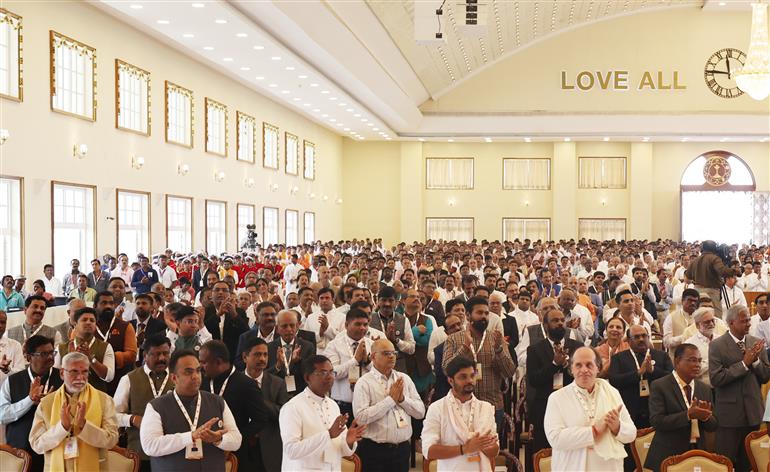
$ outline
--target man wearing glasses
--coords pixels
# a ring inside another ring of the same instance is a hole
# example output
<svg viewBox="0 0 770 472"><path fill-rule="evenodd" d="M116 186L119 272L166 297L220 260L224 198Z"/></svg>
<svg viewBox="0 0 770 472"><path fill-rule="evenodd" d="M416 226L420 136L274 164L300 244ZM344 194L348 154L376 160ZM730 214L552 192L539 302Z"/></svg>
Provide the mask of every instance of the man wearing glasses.
<svg viewBox="0 0 770 472"><path fill-rule="evenodd" d="M713 308L702 307L697 309L693 314L693 319L697 328L697 332L687 339L684 343L695 345L699 350L701 357L700 373L697 379L710 387L708 356L709 346L712 341L725 333L718 330L717 320Z"/></svg>
<svg viewBox="0 0 770 472"><path fill-rule="evenodd" d="M419 420L424 417L425 407L411 378L405 374L394 370L397 353L392 343L386 339L379 339L372 344L372 358L373 368L359 379L353 394L353 405L354 415L358 423L367 427L359 446L357 453L361 459L363 471L380 471L407 472L409 468L410 449L409 440L412 435L411 418Z"/></svg>
<svg viewBox="0 0 770 472"><path fill-rule="evenodd" d="M35 413L29 438L32 449L39 454L45 454L45 470L58 471L102 471L101 458L105 457L106 451L117 444L118 436L118 427L114 404L111 397L93 387L88 383L90 367L90 360L83 352L71 352L63 357L61 374L64 385L42 399Z"/></svg>
<svg viewBox="0 0 770 472"><path fill-rule="evenodd" d="M6 441L10 446L27 451L31 456L29 472L42 472L44 467L44 460L43 456L34 452L30 445L29 438L30 432L37 407L43 397L50 392L56 390L63 384L58 369L53 368L54 358L54 347L53 340L40 335L36 335L29 338L24 347L24 356L29 364L27 368L11 375L0 387L0 424L6 425Z"/></svg>

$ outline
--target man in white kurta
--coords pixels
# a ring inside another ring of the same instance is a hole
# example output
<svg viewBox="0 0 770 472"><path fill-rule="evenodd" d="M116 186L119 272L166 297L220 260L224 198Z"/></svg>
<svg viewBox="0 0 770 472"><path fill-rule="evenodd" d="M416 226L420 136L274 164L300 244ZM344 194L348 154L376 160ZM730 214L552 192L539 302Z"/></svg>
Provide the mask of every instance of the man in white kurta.
<svg viewBox="0 0 770 472"><path fill-rule="evenodd" d="M623 459L627 456L624 445L634 440L636 436L636 429L618 391L605 380L596 378L600 368L599 356L591 348L586 347L577 349L571 358L571 368L576 381L556 391L549 396L544 421L544 427L547 438L552 447L552 470L576 472L591 471L623 471Z"/></svg>
<svg viewBox="0 0 770 472"><path fill-rule="evenodd" d="M354 421L350 428L346 428L347 415L340 415L339 407L328 395L334 381L334 372L330 361L326 357L316 355L304 360L303 370L307 384L306 389L295 396L280 409L279 424L283 447L282 472L303 472L311 470L326 471L340 471L342 457L352 455L367 426L360 426Z"/></svg>
<svg viewBox="0 0 770 472"><path fill-rule="evenodd" d="M492 470L492 464L499 451L499 445L494 415L495 409L492 404L478 399L473 395L476 378L475 366L473 361L467 357L457 356L447 365L446 374L452 389L449 394L429 406L423 425L422 438L422 450L424 458L437 461L437 472L460 471L476 472Z"/></svg>

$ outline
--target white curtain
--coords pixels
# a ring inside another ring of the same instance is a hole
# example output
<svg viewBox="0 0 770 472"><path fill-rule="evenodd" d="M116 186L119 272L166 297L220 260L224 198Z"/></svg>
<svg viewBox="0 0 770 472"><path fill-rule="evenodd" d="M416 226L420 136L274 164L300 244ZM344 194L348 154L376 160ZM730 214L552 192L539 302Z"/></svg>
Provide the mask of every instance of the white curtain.
<svg viewBox="0 0 770 472"><path fill-rule="evenodd" d="M427 225L426 238L434 240L442 239L446 241L472 241L474 234L474 221L470 218L426 218Z"/></svg>
<svg viewBox="0 0 770 472"><path fill-rule="evenodd" d="M428 158L427 161L426 185L428 189L472 189L474 184L474 158Z"/></svg>
<svg viewBox="0 0 770 472"><path fill-rule="evenodd" d="M579 239L590 239L602 241L607 240L625 240L626 224L626 219L579 219L578 235Z"/></svg>
<svg viewBox="0 0 770 472"><path fill-rule="evenodd" d="M770 244L770 192L753 192L753 234L752 243L759 245L765 245Z"/></svg>
<svg viewBox="0 0 770 472"><path fill-rule="evenodd" d="M579 160L579 188L626 188L626 158L586 157L581 157Z"/></svg>
<svg viewBox="0 0 770 472"><path fill-rule="evenodd" d="M551 159L530 159L508 158L503 160L504 165L503 170L503 188L507 190L527 189L542 190L550 189L550 173Z"/></svg>
<svg viewBox="0 0 770 472"><path fill-rule="evenodd" d="M513 241L518 238L521 241L528 239L535 241L539 240L546 241L550 239L550 219L529 219L507 218L503 220L503 237L504 241Z"/></svg>
<svg viewBox="0 0 770 472"><path fill-rule="evenodd" d="M753 217L752 198L752 192L710 191L682 192L682 238L686 241L691 241L711 239L720 243L732 244L737 243L748 243L752 238L752 221Z"/></svg>

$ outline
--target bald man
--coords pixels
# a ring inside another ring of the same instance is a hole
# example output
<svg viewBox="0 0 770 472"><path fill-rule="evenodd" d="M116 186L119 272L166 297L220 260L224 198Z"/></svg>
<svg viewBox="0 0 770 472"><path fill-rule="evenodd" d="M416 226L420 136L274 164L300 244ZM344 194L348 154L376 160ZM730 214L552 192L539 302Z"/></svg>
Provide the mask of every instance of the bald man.
<svg viewBox="0 0 770 472"><path fill-rule="evenodd" d="M371 350L373 369L361 376L356 384L353 395L353 411L358 424L367 426L356 452L362 460L362 469L368 471L407 472L409 468L409 441L412 435L411 417L418 420L424 418L425 408L413 382L408 375L394 370L396 359L396 351L392 343L386 339L379 339L373 343Z"/></svg>
<svg viewBox="0 0 770 472"><path fill-rule="evenodd" d="M85 301L74 297L68 304L67 313L68 319L57 325L53 329L59 333L63 342L67 342L71 338L71 333L75 326L74 313L80 309L86 307Z"/></svg>
<svg viewBox="0 0 770 472"><path fill-rule="evenodd" d="M298 330L298 318L296 312L292 310L281 310L276 317L276 331L278 335L273 341L268 344L268 372L284 379L287 391L290 397L303 390L307 386L304 378L302 365L304 360L316 354L316 344L308 341L297 336Z"/></svg>

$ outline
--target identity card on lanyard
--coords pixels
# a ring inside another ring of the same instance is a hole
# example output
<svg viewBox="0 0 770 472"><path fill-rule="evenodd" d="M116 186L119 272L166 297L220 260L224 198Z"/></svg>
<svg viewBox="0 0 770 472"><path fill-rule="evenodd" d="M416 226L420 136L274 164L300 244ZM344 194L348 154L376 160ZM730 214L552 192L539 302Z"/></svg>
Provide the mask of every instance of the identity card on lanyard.
<svg viewBox="0 0 770 472"><path fill-rule="evenodd" d="M476 382L482 380L482 363L478 359L478 353L482 348L484 344L487 335L487 331L485 330L480 341L478 349L474 349L472 343L471 344L470 348L473 355L474 361L476 365Z"/></svg>
<svg viewBox="0 0 770 472"><path fill-rule="evenodd" d="M195 412L194 420L191 420L190 417L175 390L173 394L176 401L190 427L190 431L192 432L196 430L199 419L201 404L201 395L198 391L197 404ZM194 440L193 444L186 446L185 451L185 459L192 460L201 460L203 457L203 451L202 440L199 438Z"/></svg>

